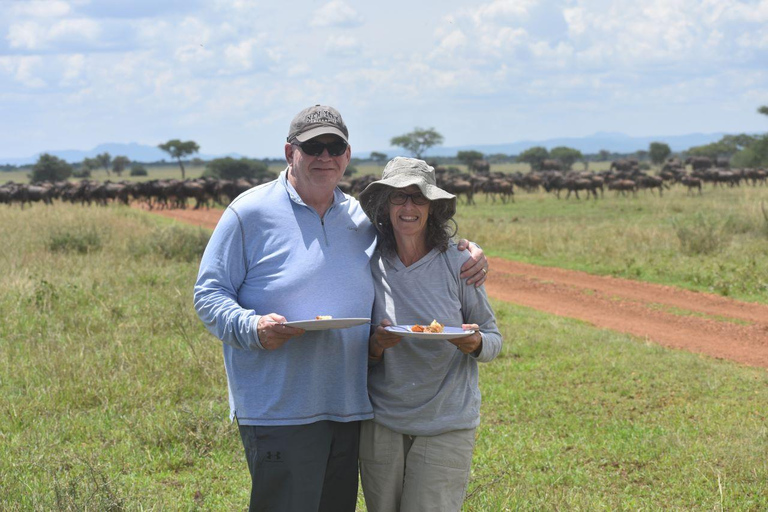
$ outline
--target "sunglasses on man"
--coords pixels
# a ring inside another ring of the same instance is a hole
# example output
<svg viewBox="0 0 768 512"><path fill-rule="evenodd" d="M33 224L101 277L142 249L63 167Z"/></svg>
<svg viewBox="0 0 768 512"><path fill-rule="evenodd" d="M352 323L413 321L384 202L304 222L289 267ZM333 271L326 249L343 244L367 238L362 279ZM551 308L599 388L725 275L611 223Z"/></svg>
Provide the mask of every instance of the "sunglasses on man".
<svg viewBox="0 0 768 512"><path fill-rule="evenodd" d="M348 146L346 142L340 139L327 143L315 141L295 142L293 144L299 147L304 154L311 156L320 156L327 149L329 155L335 157L344 154Z"/></svg>

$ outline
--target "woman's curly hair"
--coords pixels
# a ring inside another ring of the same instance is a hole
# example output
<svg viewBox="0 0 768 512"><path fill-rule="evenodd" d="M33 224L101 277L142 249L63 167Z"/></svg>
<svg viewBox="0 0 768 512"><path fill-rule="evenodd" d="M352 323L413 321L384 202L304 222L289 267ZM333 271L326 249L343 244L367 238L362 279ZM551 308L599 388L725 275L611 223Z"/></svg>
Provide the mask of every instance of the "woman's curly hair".
<svg viewBox="0 0 768 512"><path fill-rule="evenodd" d="M436 247L442 252L446 251L449 243L458 230L458 226L451 214L450 202L446 200L435 200L430 202L429 214L426 227L426 243L429 251ZM377 246L383 254L391 255L396 254L396 241L389 213L389 199L391 192L398 189L388 186L371 198L369 209L371 220L377 231Z"/></svg>

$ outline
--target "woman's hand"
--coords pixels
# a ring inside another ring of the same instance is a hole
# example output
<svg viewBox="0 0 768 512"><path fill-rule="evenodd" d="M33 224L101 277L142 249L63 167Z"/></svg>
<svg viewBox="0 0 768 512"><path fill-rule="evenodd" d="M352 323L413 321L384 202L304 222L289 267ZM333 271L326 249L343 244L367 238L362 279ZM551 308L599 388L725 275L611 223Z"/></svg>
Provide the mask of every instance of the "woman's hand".
<svg viewBox="0 0 768 512"><path fill-rule="evenodd" d="M476 351L478 355L482 349L482 337L480 333L478 324L462 324L462 329L466 331L469 330L474 330L474 333L465 337L455 338L447 341L453 344L464 354L471 354Z"/></svg>
<svg viewBox="0 0 768 512"><path fill-rule="evenodd" d="M466 279L467 285L474 285L477 287L481 286L485 281L489 270L489 263L481 248L465 239L460 239L457 244L458 250L469 250L470 254L470 258L462 265L460 277Z"/></svg>
<svg viewBox="0 0 768 512"><path fill-rule="evenodd" d="M386 326L392 325L391 321L384 319L369 338L369 356L373 359L380 359L382 356L385 349L390 348L398 344L402 339L402 337L385 329Z"/></svg>

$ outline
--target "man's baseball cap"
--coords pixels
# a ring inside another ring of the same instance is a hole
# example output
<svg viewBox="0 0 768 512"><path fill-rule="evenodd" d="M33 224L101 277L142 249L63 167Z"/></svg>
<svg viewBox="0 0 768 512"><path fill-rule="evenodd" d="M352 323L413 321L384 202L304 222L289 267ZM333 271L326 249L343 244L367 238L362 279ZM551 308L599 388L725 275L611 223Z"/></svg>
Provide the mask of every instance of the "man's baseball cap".
<svg viewBox="0 0 768 512"><path fill-rule="evenodd" d="M289 142L297 141L304 142L320 135L331 134L339 136L346 142L348 142L348 130L339 112L334 107L317 105L305 109L298 113L294 118L291 123L287 140Z"/></svg>

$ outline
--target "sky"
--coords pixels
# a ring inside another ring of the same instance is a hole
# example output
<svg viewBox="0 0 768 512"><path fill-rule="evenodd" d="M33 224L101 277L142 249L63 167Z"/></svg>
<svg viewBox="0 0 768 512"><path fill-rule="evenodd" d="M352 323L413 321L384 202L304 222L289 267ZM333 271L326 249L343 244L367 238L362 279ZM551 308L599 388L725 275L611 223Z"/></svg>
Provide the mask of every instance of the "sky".
<svg viewBox="0 0 768 512"><path fill-rule="evenodd" d="M290 121L302 108L316 104L334 105L350 129L350 142L354 152L387 150L391 138L417 128L434 128L443 135L445 147L586 136L599 132L619 132L634 136L675 135L694 133L762 133L768 131L768 118L757 113L757 107L768 104L768 0L443 0L370 2L297 0L278 2L263 0L0 0L0 157L26 157L45 151L72 149L89 150L104 142L158 144L171 139L196 140L203 154L237 153L258 158L281 156Z"/></svg>

